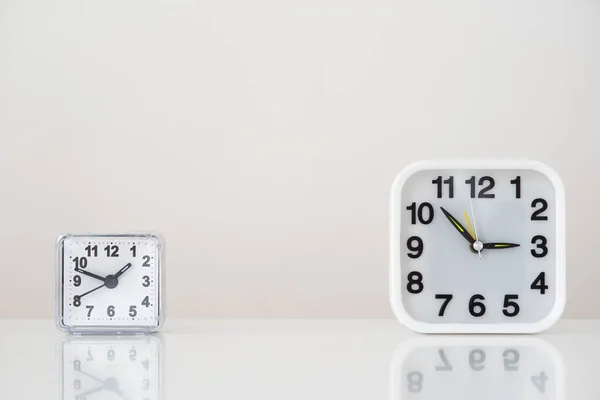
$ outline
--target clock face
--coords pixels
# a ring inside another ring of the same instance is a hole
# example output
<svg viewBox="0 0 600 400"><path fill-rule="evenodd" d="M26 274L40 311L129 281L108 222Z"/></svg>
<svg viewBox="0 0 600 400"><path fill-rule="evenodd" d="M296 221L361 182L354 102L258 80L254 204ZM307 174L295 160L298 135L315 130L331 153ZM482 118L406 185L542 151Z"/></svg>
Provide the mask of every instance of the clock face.
<svg viewBox="0 0 600 400"><path fill-rule="evenodd" d="M552 324L560 315L564 306L564 203L561 182L551 171L537 165L482 165L436 166L428 164L410 169L395 182L392 199L392 274L391 291L392 303L400 320L413 329L426 332L523 332L540 330Z"/></svg>
<svg viewBox="0 0 600 400"><path fill-rule="evenodd" d="M76 400L111 399L150 400L158 400L160 396L160 344L155 338L146 336L142 338L133 338L106 340L75 338L70 339L62 344L61 352L62 358L62 399Z"/></svg>
<svg viewBox="0 0 600 400"><path fill-rule="evenodd" d="M496 337L488 338L458 338L426 340L402 345L403 349L392 365L392 399L398 400L415 399L501 399L518 398L551 400L564 398L564 369L561 357L557 350L548 343L538 338L513 338L503 339Z"/></svg>
<svg viewBox="0 0 600 400"><path fill-rule="evenodd" d="M151 331L156 329L159 325L161 314L161 240L155 236L105 236L95 235L93 236L66 236L59 241L59 264L60 318L59 325L71 330L90 330L111 331L130 330Z"/></svg>

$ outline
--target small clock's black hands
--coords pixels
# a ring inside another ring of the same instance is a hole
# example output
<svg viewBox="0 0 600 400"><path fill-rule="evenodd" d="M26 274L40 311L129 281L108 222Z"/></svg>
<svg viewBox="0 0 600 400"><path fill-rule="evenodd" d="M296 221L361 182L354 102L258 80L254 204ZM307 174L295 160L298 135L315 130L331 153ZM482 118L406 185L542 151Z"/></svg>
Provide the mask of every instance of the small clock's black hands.
<svg viewBox="0 0 600 400"><path fill-rule="evenodd" d="M81 295L75 296L73 297L81 299L83 297L105 286L105 284L102 284L102 285L95 288Z"/></svg>
<svg viewBox="0 0 600 400"><path fill-rule="evenodd" d="M113 276L114 279L117 279L125 272L130 268L132 267L132 264L130 263L128 263Z"/></svg>
<svg viewBox="0 0 600 400"><path fill-rule="evenodd" d="M442 207L440 207L442 211L444 214L452 224L470 244L474 244L475 240L465 228L447 211Z"/></svg>
<svg viewBox="0 0 600 400"><path fill-rule="evenodd" d="M509 243L487 243L483 244L483 249L502 249L520 247L520 245L519 244Z"/></svg>
<svg viewBox="0 0 600 400"><path fill-rule="evenodd" d="M103 277L78 268L75 268L75 272L91 277L99 280L104 281L105 279L105 277Z"/></svg>

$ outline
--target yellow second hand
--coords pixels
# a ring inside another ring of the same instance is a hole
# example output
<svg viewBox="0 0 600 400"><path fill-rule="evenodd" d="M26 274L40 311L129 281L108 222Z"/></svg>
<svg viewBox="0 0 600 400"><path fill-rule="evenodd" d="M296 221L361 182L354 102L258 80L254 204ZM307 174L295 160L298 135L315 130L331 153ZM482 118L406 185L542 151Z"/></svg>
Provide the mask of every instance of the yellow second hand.
<svg viewBox="0 0 600 400"><path fill-rule="evenodd" d="M468 217L468 214L465 210L464 214L467 224L470 233L473 239L476 239L474 233L473 229L471 225L470 221Z"/></svg>

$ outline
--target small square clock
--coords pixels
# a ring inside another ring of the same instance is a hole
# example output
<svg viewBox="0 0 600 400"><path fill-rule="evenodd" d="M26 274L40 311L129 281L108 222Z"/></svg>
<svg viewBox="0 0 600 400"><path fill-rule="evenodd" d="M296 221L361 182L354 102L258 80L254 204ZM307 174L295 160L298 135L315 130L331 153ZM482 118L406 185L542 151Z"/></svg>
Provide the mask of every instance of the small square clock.
<svg viewBox="0 0 600 400"><path fill-rule="evenodd" d="M68 234L60 237L57 242L57 282L56 319L58 328L74 333L150 333L159 329L164 323L163 261L164 253L164 241L156 234Z"/></svg>
<svg viewBox="0 0 600 400"><path fill-rule="evenodd" d="M391 192L390 251L390 300L394 313L401 323L413 330L424 333L533 333L545 330L555 323L563 312L566 297L565 268L565 192L560 178L551 168L539 162L527 161L429 161L410 165L395 180Z"/></svg>

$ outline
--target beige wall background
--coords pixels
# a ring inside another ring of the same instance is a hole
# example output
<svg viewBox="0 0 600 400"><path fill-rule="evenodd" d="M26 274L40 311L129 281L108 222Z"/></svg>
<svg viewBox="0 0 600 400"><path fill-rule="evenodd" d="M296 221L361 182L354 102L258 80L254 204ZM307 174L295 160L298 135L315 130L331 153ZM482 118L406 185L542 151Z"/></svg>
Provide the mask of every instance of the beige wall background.
<svg viewBox="0 0 600 400"><path fill-rule="evenodd" d="M107 0L99 2L23 0L4 0L0 6L0 316L53 317L54 292L54 241L63 232L155 230L167 238L168 312L171 317L393 317L388 304L388 195L393 178L407 164L427 157L532 158L548 163L561 174L568 192L568 317L600 317L598 235L600 192L598 137L600 130L600 4L593 0L417 1L395 0L195 0Z"/></svg>

